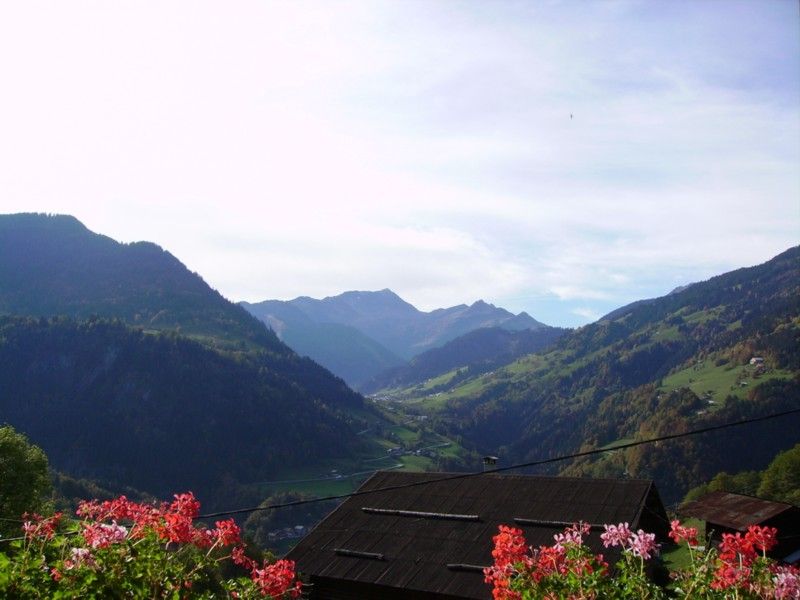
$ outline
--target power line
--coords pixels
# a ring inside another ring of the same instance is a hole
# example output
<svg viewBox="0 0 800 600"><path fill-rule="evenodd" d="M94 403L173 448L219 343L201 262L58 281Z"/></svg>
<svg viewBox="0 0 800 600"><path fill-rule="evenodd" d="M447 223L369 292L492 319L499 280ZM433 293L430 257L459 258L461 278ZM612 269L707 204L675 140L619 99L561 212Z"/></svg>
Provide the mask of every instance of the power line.
<svg viewBox="0 0 800 600"><path fill-rule="evenodd" d="M691 430L681 433L671 434L622 444L609 448L601 448L518 464L483 471L454 474L439 478L401 484L368 490L361 490L345 494L292 501L283 503L202 514L197 516L195 520L212 518L285 508L302 505L351 498L380 492L400 490L435 483L464 479L558 462L570 459L583 457L665 441L707 433L769 420L800 413L800 408L767 415ZM0 538L0 542L16 541L26 539L23 537L15 538ZM71 530L62 535L73 535L80 532Z"/></svg>
<svg viewBox="0 0 800 600"><path fill-rule="evenodd" d="M293 501L265 506L250 507L228 511L222 511L200 515L196 519L221 517L290 507L320 502L345 499L379 492L392 491L436 483L464 479L488 474L497 473L558 462L565 460L584 457L638 446L653 443L692 436L725 429L773 419L800 413L800 408L768 415L696 429L681 433L672 434L621 444L610 448L596 449L503 467L482 471L449 475L445 477L384 487L370 490L362 490L345 494Z"/></svg>

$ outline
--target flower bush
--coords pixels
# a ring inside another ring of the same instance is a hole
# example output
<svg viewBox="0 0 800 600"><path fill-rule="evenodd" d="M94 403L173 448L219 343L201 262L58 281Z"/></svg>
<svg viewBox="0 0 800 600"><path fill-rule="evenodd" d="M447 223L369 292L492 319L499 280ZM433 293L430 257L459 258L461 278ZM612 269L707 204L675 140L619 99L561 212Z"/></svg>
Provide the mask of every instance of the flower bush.
<svg viewBox="0 0 800 600"><path fill-rule="evenodd" d="M591 532L588 525L579 523L554 536L554 545L529 548L520 529L502 526L494 538L493 565L484 571L486 582L492 584L494 600L621 599L658 599L670 597L706 599L800 599L800 569L780 564L766 558L766 552L775 545L777 532L774 528L752 526L745 534L725 534L718 550L701 550L698 546L696 529L684 526L673 520L669 536L677 543L687 543L691 558L691 566L686 570L669 573L673 583L668 590L657 585L648 577L646 561L658 555L659 547L652 533L631 530L628 524L606 525L600 537L605 548L620 547L621 557L611 570L602 554L594 554L583 540Z"/></svg>
<svg viewBox="0 0 800 600"><path fill-rule="evenodd" d="M247 555L241 541L239 528L232 519L216 521L214 528L196 526L194 522L199 513L200 504L191 493L177 494L173 502L154 505L133 502L124 497L102 502L82 502L77 511L77 520L66 526L61 512L49 517L24 514L23 539L12 543L0 553L0 596L12 598L260 598L279 599L300 597L301 585L296 579L293 562L282 560L272 564L256 561ZM224 577L223 572L240 571L239 577Z"/></svg>

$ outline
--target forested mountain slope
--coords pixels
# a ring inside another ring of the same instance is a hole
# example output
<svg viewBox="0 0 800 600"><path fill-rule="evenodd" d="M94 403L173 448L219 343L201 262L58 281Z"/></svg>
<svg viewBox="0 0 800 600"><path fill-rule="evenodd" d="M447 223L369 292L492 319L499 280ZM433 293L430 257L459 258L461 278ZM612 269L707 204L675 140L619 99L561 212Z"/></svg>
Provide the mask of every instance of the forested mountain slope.
<svg viewBox="0 0 800 600"><path fill-rule="evenodd" d="M53 467L77 477L98 478L163 496L177 490L192 489L208 502L225 501L237 485L266 480L285 468L358 453L364 443L353 433L364 426L355 414L360 413L363 399L340 383L337 389L328 389L329 381L319 378L320 367L295 355L282 362L280 371L265 367L258 354L226 355L171 333L148 334L116 322L97 320L78 322L64 318L0 317L0 418L25 433L48 454Z"/></svg>
<svg viewBox="0 0 800 600"><path fill-rule="evenodd" d="M0 216L0 313L39 316L66 315L81 319L93 315L120 319L130 324L150 330L173 330L217 345L232 346L245 344L278 353L290 351L270 331L240 307L228 301L205 283L199 275L191 272L175 257L155 244L144 242L121 244L105 236L91 232L74 217L64 215L14 214Z"/></svg>
<svg viewBox="0 0 800 600"><path fill-rule="evenodd" d="M169 253L150 243L121 244L90 231L71 216L0 215L0 422L9 422L46 450L55 467L70 475L93 477L159 494L187 486L210 495L230 492L237 484L262 479L281 469L349 454L364 444L356 432L364 428L362 418L377 419L377 413L341 380L311 360L297 355L260 321L221 296Z"/></svg>
<svg viewBox="0 0 800 600"><path fill-rule="evenodd" d="M545 326L534 329L511 331L497 327L491 327L478 329L450 341L438 348L434 348L412 358L407 365L384 371L360 387L363 392L371 393L389 392L393 388L421 385L431 378L442 378L441 386L452 386L458 378L466 379L504 365L521 356L540 351L549 346L569 330Z"/></svg>
<svg viewBox="0 0 800 600"><path fill-rule="evenodd" d="M435 399L422 402L448 431L459 434L483 452L498 454L508 461L527 460L669 432L800 406L800 248L793 248L762 265L727 273L651 302L632 305L615 318L588 325L562 337L549 351L527 356L489 374L459 382ZM598 463L573 465L569 472L654 476L671 498L719 471L762 468L775 453L800 441L800 419L786 419L741 431L732 431L672 444L644 447L607 456ZM753 357L762 358L764 363L750 365Z"/></svg>

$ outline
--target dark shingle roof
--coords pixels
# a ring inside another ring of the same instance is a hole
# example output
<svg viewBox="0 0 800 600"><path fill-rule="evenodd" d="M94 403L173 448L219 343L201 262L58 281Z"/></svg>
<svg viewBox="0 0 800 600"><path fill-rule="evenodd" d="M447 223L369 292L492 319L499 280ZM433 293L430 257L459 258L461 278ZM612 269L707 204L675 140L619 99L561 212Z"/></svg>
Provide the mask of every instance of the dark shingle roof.
<svg viewBox="0 0 800 600"><path fill-rule="evenodd" d="M469 566L490 566L492 541L499 524L515 525L514 518L526 519L526 524L515 524L524 530L528 544L535 546L553 543L552 536L563 529L563 524L584 521L595 525L624 522L637 526L649 495L655 497L660 519L667 520L651 481L572 478L487 474L481 476L434 483L350 498L334 511L289 553L288 558L296 561L298 570L307 575L381 585L466 598L489 598L491 594L481 572ZM439 473L378 472L366 482L359 491L440 479L447 475ZM598 531L592 531L589 541L596 551L602 551Z"/></svg>

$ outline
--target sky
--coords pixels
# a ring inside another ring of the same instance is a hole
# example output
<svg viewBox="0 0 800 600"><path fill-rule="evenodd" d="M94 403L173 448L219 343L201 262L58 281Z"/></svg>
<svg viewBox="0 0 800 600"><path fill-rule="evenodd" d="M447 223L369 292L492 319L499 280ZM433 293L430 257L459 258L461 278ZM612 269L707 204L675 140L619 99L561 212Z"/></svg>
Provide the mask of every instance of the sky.
<svg viewBox="0 0 800 600"><path fill-rule="evenodd" d="M800 10L795 0L557 1L465 0L265 1L0 1L0 212L71 213L92 230L123 242L147 240L163 246L231 300L289 299L302 295L320 298L351 290L391 289L422 310L483 300L561 327L583 325L622 305L739 267L758 264L800 242Z"/></svg>

